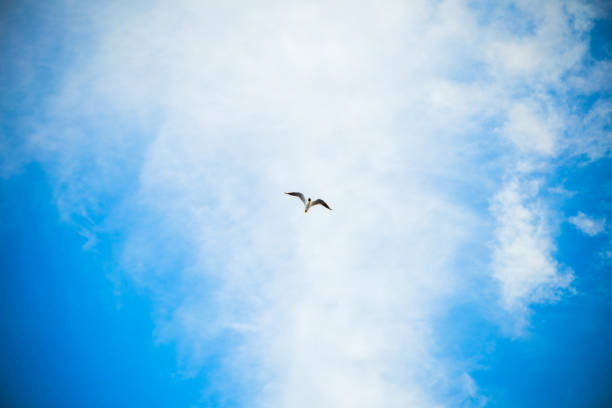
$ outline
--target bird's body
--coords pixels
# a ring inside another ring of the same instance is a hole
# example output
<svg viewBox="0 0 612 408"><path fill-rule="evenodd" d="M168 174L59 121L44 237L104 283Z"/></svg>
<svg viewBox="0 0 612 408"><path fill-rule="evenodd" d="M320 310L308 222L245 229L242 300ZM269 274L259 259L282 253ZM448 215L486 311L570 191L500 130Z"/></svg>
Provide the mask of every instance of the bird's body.
<svg viewBox="0 0 612 408"><path fill-rule="evenodd" d="M326 208L330 210L333 210L321 199L319 199L312 201L310 197L306 200L303 194L299 192L288 192L290 193L285 193L299 198L305 205L305 211L303 212L307 213L310 208L315 205L320 204Z"/></svg>
<svg viewBox="0 0 612 408"><path fill-rule="evenodd" d="M308 212L308 211L312 205L312 202L310 198L307 201L307 202L305 206L305 213Z"/></svg>

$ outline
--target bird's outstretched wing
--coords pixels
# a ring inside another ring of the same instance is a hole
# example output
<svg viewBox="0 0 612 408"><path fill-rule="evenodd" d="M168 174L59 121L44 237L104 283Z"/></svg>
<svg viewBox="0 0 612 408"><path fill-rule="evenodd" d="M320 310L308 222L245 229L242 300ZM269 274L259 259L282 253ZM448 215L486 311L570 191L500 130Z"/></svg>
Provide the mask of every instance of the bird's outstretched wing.
<svg viewBox="0 0 612 408"><path fill-rule="evenodd" d="M286 194L298 197L299 198L300 198L303 203L306 204L306 202L305 198L303 194L299 192L288 192L290 193L286 193Z"/></svg>
<svg viewBox="0 0 612 408"><path fill-rule="evenodd" d="M313 206L319 204L323 205L326 208L330 210L333 210L321 199L316 199L318 200L313 201L311 206Z"/></svg>

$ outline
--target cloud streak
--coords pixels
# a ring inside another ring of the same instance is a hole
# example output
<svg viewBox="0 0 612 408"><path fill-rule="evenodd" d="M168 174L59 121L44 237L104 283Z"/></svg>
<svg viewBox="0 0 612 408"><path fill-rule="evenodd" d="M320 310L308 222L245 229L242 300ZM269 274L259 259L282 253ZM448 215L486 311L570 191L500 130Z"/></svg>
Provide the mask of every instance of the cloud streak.
<svg viewBox="0 0 612 408"><path fill-rule="evenodd" d="M578 214L569 218L568 221L572 224L578 229L584 233L590 236L594 236L604 231L605 225L605 219L596 219L592 218L581 212L578 212Z"/></svg>
<svg viewBox="0 0 612 408"><path fill-rule="evenodd" d="M557 300L564 289L568 289L573 277L572 270L566 271L553 259L555 248L545 210L538 202L533 200L537 193L537 183L532 183L527 190L517 179L513 179L493 198L492 209L497 221L496 234L496 245L493 252L493 277L500 283L503 307L518 317L511 329L518 333L527 325L528 309L531 304Z"/></svg>

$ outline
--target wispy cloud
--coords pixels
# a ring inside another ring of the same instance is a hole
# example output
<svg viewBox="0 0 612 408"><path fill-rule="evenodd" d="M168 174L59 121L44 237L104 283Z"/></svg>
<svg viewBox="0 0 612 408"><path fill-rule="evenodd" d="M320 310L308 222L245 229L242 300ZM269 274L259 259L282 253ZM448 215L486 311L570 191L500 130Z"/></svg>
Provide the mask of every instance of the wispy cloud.
<svg viewBox="0 0 612 408"><path fill-rule="evenodd" d="M555 248L545 210L534 198L538 196L537 183L533 182L526 187L514 178L494 198L492 208L496 218L496 243L493 255L493 276L500 282L503 307L514 314L516 320L511 322L510 328L516 333L520 333L526 326L528 317L528 308L531 304L556 300L565 288L566 290L573 279L571 271L564 270L555 260L553 256Z"/></svg>
<svg viewBox="0 0 612 408"><path fill-rule="evenodd" d="M604 231L606 223L604 219L596 219L588 216L582 212L578 212L578 214L569 218L568 221L581 231L586 234L590 236L594 236Z"/></svg>

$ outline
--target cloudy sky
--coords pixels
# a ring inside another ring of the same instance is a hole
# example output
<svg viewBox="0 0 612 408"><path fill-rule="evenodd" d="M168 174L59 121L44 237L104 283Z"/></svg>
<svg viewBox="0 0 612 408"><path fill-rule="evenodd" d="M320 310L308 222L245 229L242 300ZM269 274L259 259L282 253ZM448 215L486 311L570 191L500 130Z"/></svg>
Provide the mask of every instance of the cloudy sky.
<svg viewBox="0 0 612 408"><path fill-rule="evenodd" d="M606 0L497 1L463 0L346 1L118 1L98 2L13 0L0 5L0 400L10 407L481 407L603 407L612 405L612 9ZM314 199L322 196L334 210L315 207L305 215L300 202L285 191L301 191Z"/></svg>

